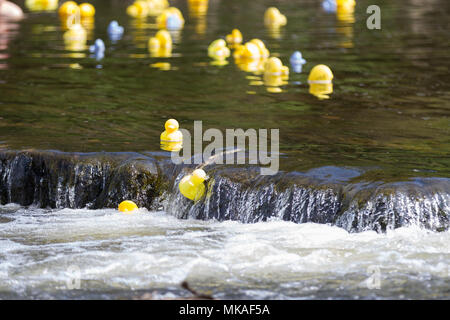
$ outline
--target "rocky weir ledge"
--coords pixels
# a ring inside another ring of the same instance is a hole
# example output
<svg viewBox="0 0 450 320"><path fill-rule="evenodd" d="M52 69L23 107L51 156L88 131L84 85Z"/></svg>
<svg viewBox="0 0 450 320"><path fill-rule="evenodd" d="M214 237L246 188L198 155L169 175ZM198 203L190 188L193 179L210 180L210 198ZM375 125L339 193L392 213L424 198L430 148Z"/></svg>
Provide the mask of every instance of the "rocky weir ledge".
<svg viewBox="0 0 450 320"><path fill-rule="evenodd" d="M273 176L260 176L258 167L210 165L205 168L209 176L206 196L195 204L178 193L178 182L187 173L194 169L194 165L174 165L166 153L66 153L55 151L18 151L2 150L0 154L0 204L15 203L25 206L35 206L43 208L115 208L122 200L129 199L151 210L162 210L181 219L190 218L200 219L233 220L250 223L276 218L297 223L315 222L339 226L351 232L370 230L380 232L399 227L413 225L435 231L448 231L450 218L450 178L416 178L406 181L391 183L355 180L362 172L357 168L322 167L304 172L280 172Z"/></svg>

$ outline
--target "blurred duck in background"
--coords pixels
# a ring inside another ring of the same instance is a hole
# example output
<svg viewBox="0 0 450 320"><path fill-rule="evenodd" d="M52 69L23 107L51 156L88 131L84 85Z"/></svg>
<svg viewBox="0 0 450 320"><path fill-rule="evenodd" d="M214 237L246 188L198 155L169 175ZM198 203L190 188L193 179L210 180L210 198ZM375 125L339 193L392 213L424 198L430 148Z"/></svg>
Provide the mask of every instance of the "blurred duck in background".
<svg viewBox="0 0 450 320"><path fill-rule="evenodd" d="M11 19L18 20L23 18L23 12L21 8L17 5L9 1L4 0L0 0L0 17L5 17L9 19Z"/></svg>

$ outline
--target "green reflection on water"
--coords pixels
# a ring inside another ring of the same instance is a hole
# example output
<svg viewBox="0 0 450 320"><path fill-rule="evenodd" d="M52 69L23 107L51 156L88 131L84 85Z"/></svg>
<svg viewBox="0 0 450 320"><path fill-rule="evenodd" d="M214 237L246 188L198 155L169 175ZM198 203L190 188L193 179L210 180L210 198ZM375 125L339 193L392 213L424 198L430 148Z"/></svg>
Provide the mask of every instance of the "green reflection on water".
<svg viewBox="0 0 450 320"><path fill-rule="evenodd" d="M210 1L207 15L201 18L201 28L198 16L190 15L185 1L172 1L182 11L186 19L185 28L174 36L173 56L169 58L151 58L146 47L147 39L156 33L154 17L140 22L127 17L125 11L126 4L119 1L92 1L97 9L93 39L104 38L107 48L104 59L100 61L89 58L89 54L73 56L64 47L60 20L55 13L33 14L19 24L7 24L9 32L2 38L0 54L0 148L23 149L28 148L86 152L91 151L155 151L159 149L159 137L166 119L175 117L185 129L193 130L193 120L203 120L203 128L280 128L281 170L303 170L324 165L377 167L373 179L400 179L412 176L449 176L450 159L449 120L449 60L446 7L446 0L431 0L426 6L415 0L379 1L382 12L382 31L372 31L365 28L366 10L371 1L357 1L354 23L338 20L335 15L323 13L319 1L281 1L276 4L287 17L289 23L280 29L275 38L263 25L263 13L272 1L234 1ZM231 32L233 28L241 29L245 41L255 38L262 39L270 51L288 65L291 52L301 50L307 62L301 74L291 74L281 93L269 93L264 85L256 86L247 78L250 74L238 68L230 56L229 64L219 67L211 65L206 51L210 42ZM306 80L309 70L318 63L328 64L334 72L333 92L328 100L320 100L309 94ZM125 27L124 38L114 44L107 40L106 27L113 18Z"/></svg>

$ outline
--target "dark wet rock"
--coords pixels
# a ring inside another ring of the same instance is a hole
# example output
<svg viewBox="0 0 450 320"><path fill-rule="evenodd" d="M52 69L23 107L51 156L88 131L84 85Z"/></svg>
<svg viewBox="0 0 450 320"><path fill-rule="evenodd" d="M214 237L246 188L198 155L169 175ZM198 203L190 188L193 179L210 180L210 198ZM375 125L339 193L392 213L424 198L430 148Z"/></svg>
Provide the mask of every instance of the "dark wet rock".
<svg viewBox="0 0 450 320"><path fill-rule="evenodd" d="M117 201L133 198L141 207L149 207L153 199L157 196L158 174L154 159L136 153L108 154L102 153L80 154L73 154L57 152L11 152L0 152L0 199L2 204L13 202L23 205L37 205L41 207L60 208L80 208L85 207L92 208L117 207Z"/></svg>
<svg viewBox="0 0 450 320"><path fill-rule="evenodd" d="M163 205L167 212L180 218L213 219L220 220L236 220L247 223L267 220L273 218L300 223L310 222L337 225L351 232L358 232L369 230L380 232L404 226L415 225L437 231L448 230L450 215L450 179L436 178L419 178L409 181L395 183L367 182L352 183L352 179L359 175L357 169L326 167L304 173L279 173L273 176L260 176L258 168L248 168L244 169L214 166L206 170L211 177L208 183L208 190L205 198L194 204L180 195L177 189L179 180L193 168L183 168L179 171L170 171L177 177L172 185L172 189Z"/></svg>
<svg viewBox="0 0 450 320"><path fill-rule="evenodd" d="M278 219L300 223L312 222L336 225L352 232L371 230L379 232L404 226L415 225L437 231L448 230L450 213L450 178L418 178L398 183L370 182L361 181L365 170L352 168L324 167L304 172L281 172L273 176L261 176L259 168L248 166L209 165L205 169L210 178L207 182L207 192L205 197L196 203L184 198L178 191L178 183L184 175L194 170L195 165L174 165L166 153L91 153L87 154L34 151L0 151L0 200L2 204L13 202L23 205L57 208L91 208L116 207L121 200L129 199L148 209L161 209L181 219L190 218L200 219L233 220L249 223Z"/></svg>

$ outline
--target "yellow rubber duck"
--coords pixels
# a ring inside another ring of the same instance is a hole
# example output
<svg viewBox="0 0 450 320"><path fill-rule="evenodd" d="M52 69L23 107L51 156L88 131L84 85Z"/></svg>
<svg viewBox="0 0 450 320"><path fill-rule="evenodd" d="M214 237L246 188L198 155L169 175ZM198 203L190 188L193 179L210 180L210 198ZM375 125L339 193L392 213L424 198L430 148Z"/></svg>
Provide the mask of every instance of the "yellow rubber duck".
<svg viewBox="0 0 450 320"><path fill-rule="evenodd" d="M167 0L147 0L148 14L148 15L153 16L159 15L163 10L169 7L169 4Z"/></svg>
<svg viewBox="0 0 450 320"><path fill-rule="evenodd" d="M216 60L224 60L230 56L230 51L224 39L217 39L210 44L208 48L208 56Z"/></svg>
<svg viewBox="0 0 450 320"><path fill-rule="evenodd" d="M80 23L76 23L72 25L71 25L67 31L65 32L63 36L65 44L66 49L70 51L81 51L85 50L86 46L87 36L87 32Z"/></svg>
<svg viewBox="0 0 450 320"><path fill-rule="evenodd" d="M188 2L189 10L190 14L195 17L201 16L206 14L208 9L208 0L189 0Z"/></svg>
<svg viewBox="0 0 450 320"><path fill-rule="evenodd" d="M336 0L336 15L338 20L347 23L353 23L355 22L354 13L354 9L356 4L355 0Z"/></svg>
<svg viewBox="0 0 450 320"><path fill-rule="evenodd" d="M233 46L241 44L243 40L243 38L242 34L239 29L233 29L231 33L226 36L226 42L231 46Z"/></svg>
<svg viewBox="0 0 450 320"><path fill-rule="evenodd" d="M320 99L328 99L330 94L333 92L333 86L332 81L334 76L330 68L325 65L321 64L315 66L310 72L309 77L308 75L309 92L314 95Z"/></svg>
<svg viewBox="0 0 450 320"><path fill-rule="evenodd" d="M95 9L93 5L89 3L83 3L79 5L80 13L81 17L94 17L95 13Z"/></svg>
<svg viewBox="0 0 450 320"><path fill-rule="evenodd" d="M128 200L124 200L126 201L123 201L119 204L118 209L121 212L129 214L130 213L135 210L137 210L139 209L137 205L132 201Z"/></svg>
<svg viewBox="0 0 450 320"><path fill-rule="evenodd" d="M172 39L170 33L166 30L159 30L154 37L149 38L148 45L149 52L150 52L152 57L171 57L172 51Z"/></svg>
<svg viewBox="0 0 450 320"><path fill-rule="evenodd" d="M288 79L289 72L289 68L283 65L280 59L276 57L271 57L265 62L264 69L264 83L267 87L267 91L273 93L278 93L283 91L279 86L287 84L286 80Z"/></svg>
<svg viewBox="0 0 450 320"><path fill-rule="evenodd" d="M268 49L267 49L262 41L258 39L252 39L252 40L248 42L243 45L238 45L235 50L233 54L234 58L239 59L244 59L242 58L251 59L264 59L268 57L270 53Z"/></svg>
<svg viewBox="0 0 450 320"><path fill-rule="evenodd" d="M249 42L255 44L258 48L260 53L260 57L264 59L269 57L270 53L269 51L266 47L263 41L262 40L255 38L257 39L253 39Z"/></svg>
<svg viewBox="0 0 450 320"><path fill-rule="evenodd" d="M178 130L179 126L178 121L174 119L170 119L165 122L165 130L160 136L161 149L168 151L177 151L181 150L183 141L183 137L182 133Z"/></svg>
<svg viewBox="0 0 450 320"><path fill-rule="evenodd" d="M172 38L170 34L167 30L159 30L154 37L149 38L148 45L150 51L153 50L158 50L161 48L172 48Z"/></svg>
<svg viewBox="0 0 450 320"><path fill-rule="evenodd" d="M31 11L53 11L57 9L58 7L58 0L26 0L25 2L25 6Z"/></svg>
<svg viewBox="0 0 450 320"><path fill-rule="evenodd" d="M183 28L185 21L181 12L178 8L172 7L170 7L166 9L157 17L156 21L158 28L162 29L175 30L179 30Z"/></svg>
<svg viewBox="0 0 450 320"><path fill-rule="evenodd" d="M286 25L287 21L286 16L280 13L279 9L275 7L271 7L266 10L266 11L264 15L264 23L266 26L273 27L277 27Z"/></svg>
<svg viewBox="0 0 450 320"><path fill-rule="evenodd" d="M126 11L129 16L136 18L144 18L148 16L149 12L149 8L147 3L148 2L143 0L139 0L134 2L134 3L127 7Z"/></svg>
<svg viewBox="0 0 450 320"><path fill-rule="evenodd" d="M196 169L190 174L182 178L179 184L179 189L182 195L191 200L196 201L202 198L205 192L205 186L203 182L205 181L207 177L205 171L201 169Z"/></svg>
<svg viewBox="0 0 450 320"><path fill-rule="evenodd" d="M289 75L289 69L288 67L283 65L280 59L276 57L270 57L266 62L264 66L264 74L276 76L285 76Z"/></svg>
<svg viewBox="0 0 450 320"><path fill-rule="evenodd" d="M60 7L58 11L59 16L61 17L65 17L70 16L77 13L79 9L79 8L76 2L72 1L65 1Z"/></svg>

